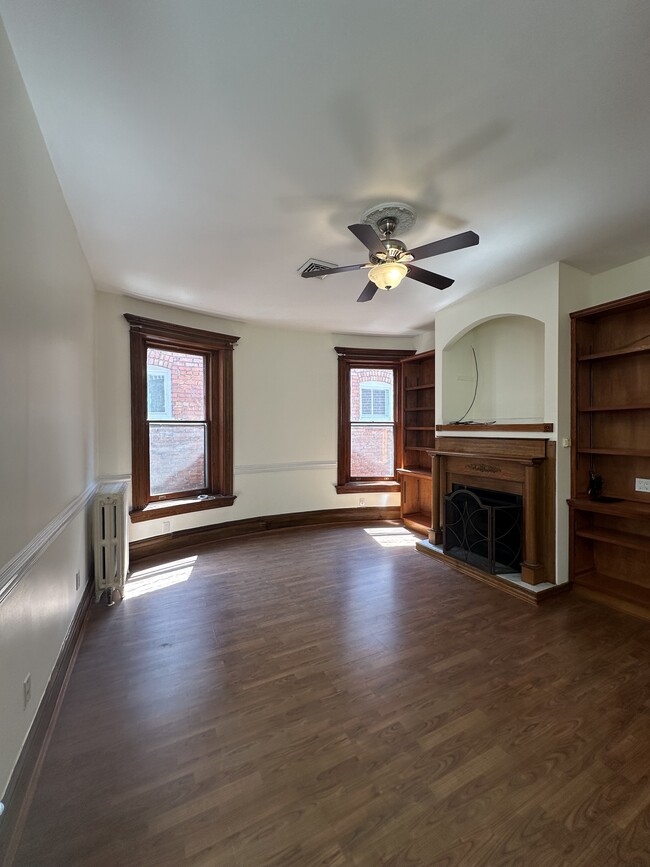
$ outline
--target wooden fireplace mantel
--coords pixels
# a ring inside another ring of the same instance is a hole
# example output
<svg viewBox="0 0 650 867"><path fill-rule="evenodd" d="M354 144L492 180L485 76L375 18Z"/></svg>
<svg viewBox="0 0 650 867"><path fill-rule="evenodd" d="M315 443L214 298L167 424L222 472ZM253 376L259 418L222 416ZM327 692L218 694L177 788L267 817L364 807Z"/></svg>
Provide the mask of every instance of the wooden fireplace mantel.
<svg viewBox="0 0 650 867"><path fill-rule="evenodd" d="M439 437L435 441L435 447L427 452L432 460L432 523L428 540L435 545L442 545L443 539L444 496L452 492L453 483L522 495L523 501L523 558L521 566L522 581L531 585L554 581L554 477L555 443L545 439ZM447 558L451 565L456 565L457 561Z"/></svg>

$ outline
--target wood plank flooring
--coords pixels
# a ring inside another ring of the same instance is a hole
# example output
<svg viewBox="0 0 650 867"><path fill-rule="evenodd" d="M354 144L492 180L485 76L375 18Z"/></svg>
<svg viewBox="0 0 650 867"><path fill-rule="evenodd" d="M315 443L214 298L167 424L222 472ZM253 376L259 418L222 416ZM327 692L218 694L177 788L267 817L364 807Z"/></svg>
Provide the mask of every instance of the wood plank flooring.
<svg viewBox="0 0 650 867"><path fill-rule="evenodd" d="M222 543L156 567L130 583L133 595L112 608L94 606L18 849L15 867L204 867L433 866L611 867L650 864L650 625L567 594L534 609L396 543L401 537L355 527L296 530Z"/></svg>

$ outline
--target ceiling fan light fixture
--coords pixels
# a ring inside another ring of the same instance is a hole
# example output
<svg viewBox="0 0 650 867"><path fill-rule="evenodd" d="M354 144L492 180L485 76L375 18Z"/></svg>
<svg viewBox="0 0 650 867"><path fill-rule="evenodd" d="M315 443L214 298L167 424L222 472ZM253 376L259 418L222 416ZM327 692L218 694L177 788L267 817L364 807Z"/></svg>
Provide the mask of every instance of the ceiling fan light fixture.
<svg viewBox="0 0 650 867"><path fill-rule="evenodd" d="M407 274L408 270L406 266L398 262L391 261L378 264L371 269L368 274L369 279L379 288L387 291L397 286Z"/></svg>

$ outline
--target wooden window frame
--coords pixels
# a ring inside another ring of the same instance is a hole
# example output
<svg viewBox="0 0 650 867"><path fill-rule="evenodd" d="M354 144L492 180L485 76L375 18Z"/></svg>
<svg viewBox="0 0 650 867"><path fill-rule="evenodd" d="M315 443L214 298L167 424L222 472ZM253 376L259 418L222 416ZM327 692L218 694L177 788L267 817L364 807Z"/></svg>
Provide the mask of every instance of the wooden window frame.
<svg viewBox="0 0 650 867"><path fill-rule="evenodd" d="M131 376L132 478L132 521L143 521L166 516L233 505L235 498L233 490L233 351L239 337L187 327L127 314L123 314L130 327ZM195 491L188 494L176 493L162 497L150 495L149 432L147 410L147 351L148 347L203 355L206 361L205 372L207 438L207 485L198 496Z"/></svg>
<svg viewBox="0 0 650 867"><path fill-rule="evenodd" d="M334 347L338 357L338 440L337 493L390 492L396 493L400 491L400 484L397 478L397 468L401 466L402 458L402 438L401 434L402 404L401 360L415 354L415 350L373 349L363 349L347 347ZM394 379L394 386L395 474L393 479L383 480L360 480L351 478L349 472L351 455L350 416L350 372L352 368L389 369L393 371Z"/></svg>

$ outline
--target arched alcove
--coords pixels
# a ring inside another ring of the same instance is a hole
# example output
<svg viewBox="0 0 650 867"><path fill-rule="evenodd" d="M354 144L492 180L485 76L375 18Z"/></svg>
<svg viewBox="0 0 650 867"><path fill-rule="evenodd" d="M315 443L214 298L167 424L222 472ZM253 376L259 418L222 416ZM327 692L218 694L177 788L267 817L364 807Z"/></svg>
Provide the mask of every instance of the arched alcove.
<svg viewBox="0 0 650 867"><path fill-rule="evenodd" d="M545 413L544 400L544 380L545 362L544 353L545 327L543 322L530 317L518 315L506 315L491 318L477 323L447 343L443 350L442 365L442 415L444 424L463 422L530 423L543 422Z"/></svg>

